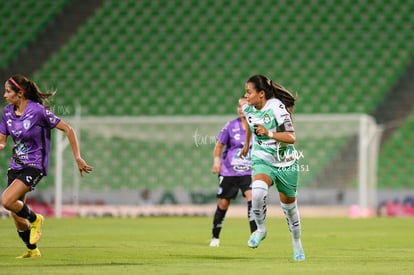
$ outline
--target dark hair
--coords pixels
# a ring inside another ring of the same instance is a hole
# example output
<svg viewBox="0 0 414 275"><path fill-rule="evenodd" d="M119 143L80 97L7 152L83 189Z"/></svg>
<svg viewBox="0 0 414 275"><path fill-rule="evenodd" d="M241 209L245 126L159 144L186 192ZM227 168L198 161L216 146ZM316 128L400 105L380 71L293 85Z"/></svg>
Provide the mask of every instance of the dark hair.
<svg viewBox="0 0 414 275"><path fill-rule="evenodd" d="M293 108L295 104L296 98L290 91L279 84L274 82L268 78L262 75L255 75L251 77L246 81L252 83L257 91L264 91L266 99L275 98L279 99L285 106L289 112L293 113Z"/></svg>
<svg viewBox="0 0 414 275"><path fill-rule="evenodd" d="M36 83L30 80L26 77L22 75L15 75L9 78L8 82L11 86L13 91L17 92L20 90L24 91L23 92L23 96L28 99L32 101L37 102L44 106L49 107L50 103L49 97L53 96L55 93L55 91L50 92L46 93L41 92Z"/></svg>

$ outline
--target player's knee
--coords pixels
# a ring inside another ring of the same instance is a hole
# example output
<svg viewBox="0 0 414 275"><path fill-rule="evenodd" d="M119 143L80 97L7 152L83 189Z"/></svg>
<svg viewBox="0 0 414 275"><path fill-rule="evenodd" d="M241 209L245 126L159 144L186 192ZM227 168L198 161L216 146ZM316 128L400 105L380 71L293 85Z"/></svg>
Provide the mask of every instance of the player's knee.
<svg viewBox="0 0 414 275"><path fill-rule="evenodd" d="M255 201L264 199L267 194L268 190L268 186L266 182L261 180L254 180L252 184L252 200Z"/></svg>
<svg viewBox="0 0 414 275"><path fill-rule="evenodd" d="M3 192L2 196L1 197L1 203L3 207L7 210L12 210L14 205L15 205L16 200L12 197L14 196L10 196L8 192Z"/></svg>
<svg viewBox="0 0 414 275"><path fill-rule="evenodd" d="M11 205L12 203L8 196L4 193L3 193L1 197L1 203L4 208L8 210L10 210Z"/></svg>
<svg viewBox="0 0 414 275"><path fill-rule="evenodd" d="M222 210L227 210L229 207L230 203L230 199L219 199L218 203L218 207Z"/></svg>

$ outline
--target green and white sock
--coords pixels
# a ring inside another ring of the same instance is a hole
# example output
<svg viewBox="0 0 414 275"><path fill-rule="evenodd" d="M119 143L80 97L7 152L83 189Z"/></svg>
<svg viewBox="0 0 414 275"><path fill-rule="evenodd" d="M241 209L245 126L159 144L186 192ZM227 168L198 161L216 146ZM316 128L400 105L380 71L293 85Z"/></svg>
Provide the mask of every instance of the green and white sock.
<svg viewBox="0 0 414 275"><path fill-rule="evenodd" d="M300 236L301 238L301 230L300 217L299 212L297 207L297 203L296 201L293 203L287 204L281 203L281 206L286 218L289 229L291 233L292 238L292 242L294 250L302 250L302 246Z"/></svg>
<svg viewBox="0 0 414 275"><path fill-rule="evenodd" d="M268 191L268 186L265 181L259 180L257 180L252 183L252 210L257 225L257 229L262 232L266 232L266 217L267 207L266 203Z"/></svg>

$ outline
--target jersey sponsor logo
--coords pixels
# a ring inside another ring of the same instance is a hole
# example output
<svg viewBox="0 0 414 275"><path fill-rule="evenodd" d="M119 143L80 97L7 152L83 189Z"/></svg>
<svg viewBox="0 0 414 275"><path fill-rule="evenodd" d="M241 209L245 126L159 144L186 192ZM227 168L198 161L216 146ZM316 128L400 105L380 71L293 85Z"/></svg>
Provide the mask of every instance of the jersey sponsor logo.
<svg viewBox="0 0 414 275"><path fill-rule="evenodd" d="M260 124L268 123L271 122L271 119L269 115L267 114L265 114L263 118L259 117L255 117L249 116L247 119L249 125Z"/></svg>
<svg viewBox="0 0 414 275"><path fill-rule="evenodd" d="M27 146L23 143L20 143L20 142L16 144L13 149L13 153L14 157L19 159L20 160L27 160L29 158L28 154L28 150Z"/></svg>
<svg viewBox="0 0 414 275"><path fill-rule="evenodd" d="M278 142L274 140L264 140L258 139L260 140L257 140L258 145L263 146L274 146L279 145L279 142Z"/></svg>
<svg viewBox="0 0 414 275"><path fill-rule="evenodd" d="M238 172L242 172L246 171L250 169L250 166L242 165L235 165L237 166L233 166L233 169Z"/></svg>

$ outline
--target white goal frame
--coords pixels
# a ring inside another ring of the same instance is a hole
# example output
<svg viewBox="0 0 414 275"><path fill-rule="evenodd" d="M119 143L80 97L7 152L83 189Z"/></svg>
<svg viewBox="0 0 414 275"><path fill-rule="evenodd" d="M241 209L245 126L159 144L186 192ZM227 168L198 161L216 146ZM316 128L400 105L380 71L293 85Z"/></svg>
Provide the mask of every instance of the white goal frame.
<svg viewBox="0 0 414 275"><path fill-rule="evenodd" d="M377 206L377 163L382 127L377 125L374 118L365 114L294 114L294 122L310 122L331 123L352 122L355 126L358 138L358 169L357 173L359 217L367 217L372 210ZM81 129L86 125L123 124L131 124L138 125L148 123L149 120L152 124L163 123L176 124L192 122L201 124L222 122L223 126L228 120L236 118L234 115L220 116L155 116L147 117L143 116L135 117L97 117L89 116L81 117L78 112L77 115L72 117L63 117L63 119L71 124L74 129ZM54 201L55 215L58 218L62 217L62 195L64 182L63 177L63 151L67 148L69 144L66 137L61 131L56 131L54 152L55 160L55 185L54 187L55 197ZM79 179L77 167L74 167L73 188L74 192L79 192ZM334 135L334 133L324 133L328 139L330 134ZM82 137L78 136L82 147ZM306 138L306 136L300 135L300 138ZM75 198L79 197L74 195Z"/></svg>

